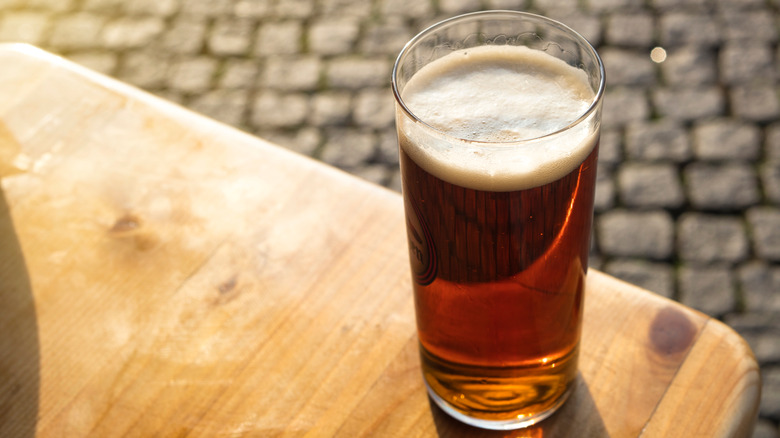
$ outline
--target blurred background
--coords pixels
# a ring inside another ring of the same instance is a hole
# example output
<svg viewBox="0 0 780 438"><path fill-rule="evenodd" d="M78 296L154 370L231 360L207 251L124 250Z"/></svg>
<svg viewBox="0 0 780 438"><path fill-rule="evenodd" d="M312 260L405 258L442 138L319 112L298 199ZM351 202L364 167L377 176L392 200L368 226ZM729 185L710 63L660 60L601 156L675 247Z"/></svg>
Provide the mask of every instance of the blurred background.
<svg viewBox="0 0 780 438"><path fill-rule="evenodd" d="M712 315L729 324L747 339L761 364L763 383L761 410L754 437L778 438L780 418L780 197L779 0L0 0L0 42L27 42L293 150L325 162L393 190L400 191L393 99L389 86L392 63L405 42L428 25L456 14L486 9L511 9L539 13L560 20L581 33L595 45L606 64L608 85L605 99L591 266Z"/></svg>

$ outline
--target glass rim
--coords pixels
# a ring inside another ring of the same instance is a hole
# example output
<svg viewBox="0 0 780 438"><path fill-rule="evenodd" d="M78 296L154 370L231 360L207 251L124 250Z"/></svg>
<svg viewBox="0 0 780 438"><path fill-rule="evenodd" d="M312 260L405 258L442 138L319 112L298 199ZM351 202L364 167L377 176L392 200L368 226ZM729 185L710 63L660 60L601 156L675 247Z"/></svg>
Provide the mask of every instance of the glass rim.
<svg viewBox="0 0 780 438"><path fill-rule="evenodd" d="M391 85L395 99L405 114L413 121L420 124L446 138L477 145L492 146L526 143L558 135L574 128L582 123L595 112L604 95L606 83L605 70L602 59L591 43L579 33L562 22L540 15L521 11L503 10L487 10L462 14L440 21L429 26L410 39L401 50L394 63L391 76ZM466 139L449 134L431 125L415 115L407 106L402 97L398 85L398 79L399 67L411 50L415 46L424 38L439 29L447 26L455 22L470 18L478 18L482 16L509 16L511 15L538 20L562 29L583 45L596 61L600 77L597 90L589 106L578 118L562 128L536 137L505 141L494 141Z"/></svg>

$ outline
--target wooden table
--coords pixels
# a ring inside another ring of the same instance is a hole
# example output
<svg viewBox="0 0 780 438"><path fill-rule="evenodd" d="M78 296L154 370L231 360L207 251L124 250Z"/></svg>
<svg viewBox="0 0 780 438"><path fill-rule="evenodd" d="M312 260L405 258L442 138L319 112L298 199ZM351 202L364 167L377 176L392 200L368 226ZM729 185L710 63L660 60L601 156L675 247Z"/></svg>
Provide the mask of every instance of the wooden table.
<svg viewBox="0 0 780 438"><path fill-rule="evenodd" d="M475 430L450 419L429 402L420 376L401 198L396 194L203 117L28 46L0 45L0 338L0 436L264 437L268 436L411 437L444 436L711 437L749 435L758 408L759 370L746 343L724 324L690 309L593 270L588 277L579 384L571 400L547 422L521 432L500 433Z"/></svg>

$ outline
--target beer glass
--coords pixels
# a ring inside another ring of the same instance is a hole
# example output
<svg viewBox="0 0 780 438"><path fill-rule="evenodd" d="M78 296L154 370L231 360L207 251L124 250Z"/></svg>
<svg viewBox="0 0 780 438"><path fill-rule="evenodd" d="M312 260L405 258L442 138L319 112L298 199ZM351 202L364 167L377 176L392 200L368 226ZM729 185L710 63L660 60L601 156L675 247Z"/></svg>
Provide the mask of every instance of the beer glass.
<svg viewBox="0 0 780 438"><path fill-rule="evenodd" d="M423 376L430 396L445 412L468 424L491 429L514 429L529 426L551 415L570 395L576 376L594 197L602 96L605 82L603 64L594 49L583 37L561 23L533 14L508 11L487 11L463 15L435 24L414 37L402 50L393 68L392 85L396 101L396 121L411 270Z"/></svg>

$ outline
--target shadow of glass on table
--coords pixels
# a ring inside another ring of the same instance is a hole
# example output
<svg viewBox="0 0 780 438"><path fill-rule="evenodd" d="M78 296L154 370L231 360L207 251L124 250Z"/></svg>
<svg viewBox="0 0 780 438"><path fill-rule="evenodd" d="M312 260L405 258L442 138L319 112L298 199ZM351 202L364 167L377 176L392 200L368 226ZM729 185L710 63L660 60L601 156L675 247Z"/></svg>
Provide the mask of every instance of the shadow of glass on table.
<svg viewBox="0 0 780 438"><path fill-rule="evenodd" d="M0 185L0 437L26 438L35 436L39 405L40 367L38 331L34 298L24 257L3 190Z"/></svg>
<svg viewBox="0 0 780 438"><path fill-rule="evenodd" d="M569 399L561 408L548 418L535 425L522 429L506 431L485 430L470 426L454 419L439 408L433 400L429 398L430 407L438 436L444 438L462 437L467 438L553 438L576 437L607 437L608 433L598 411L588 386L580 373L577 378L577 384Z"/></svg>

